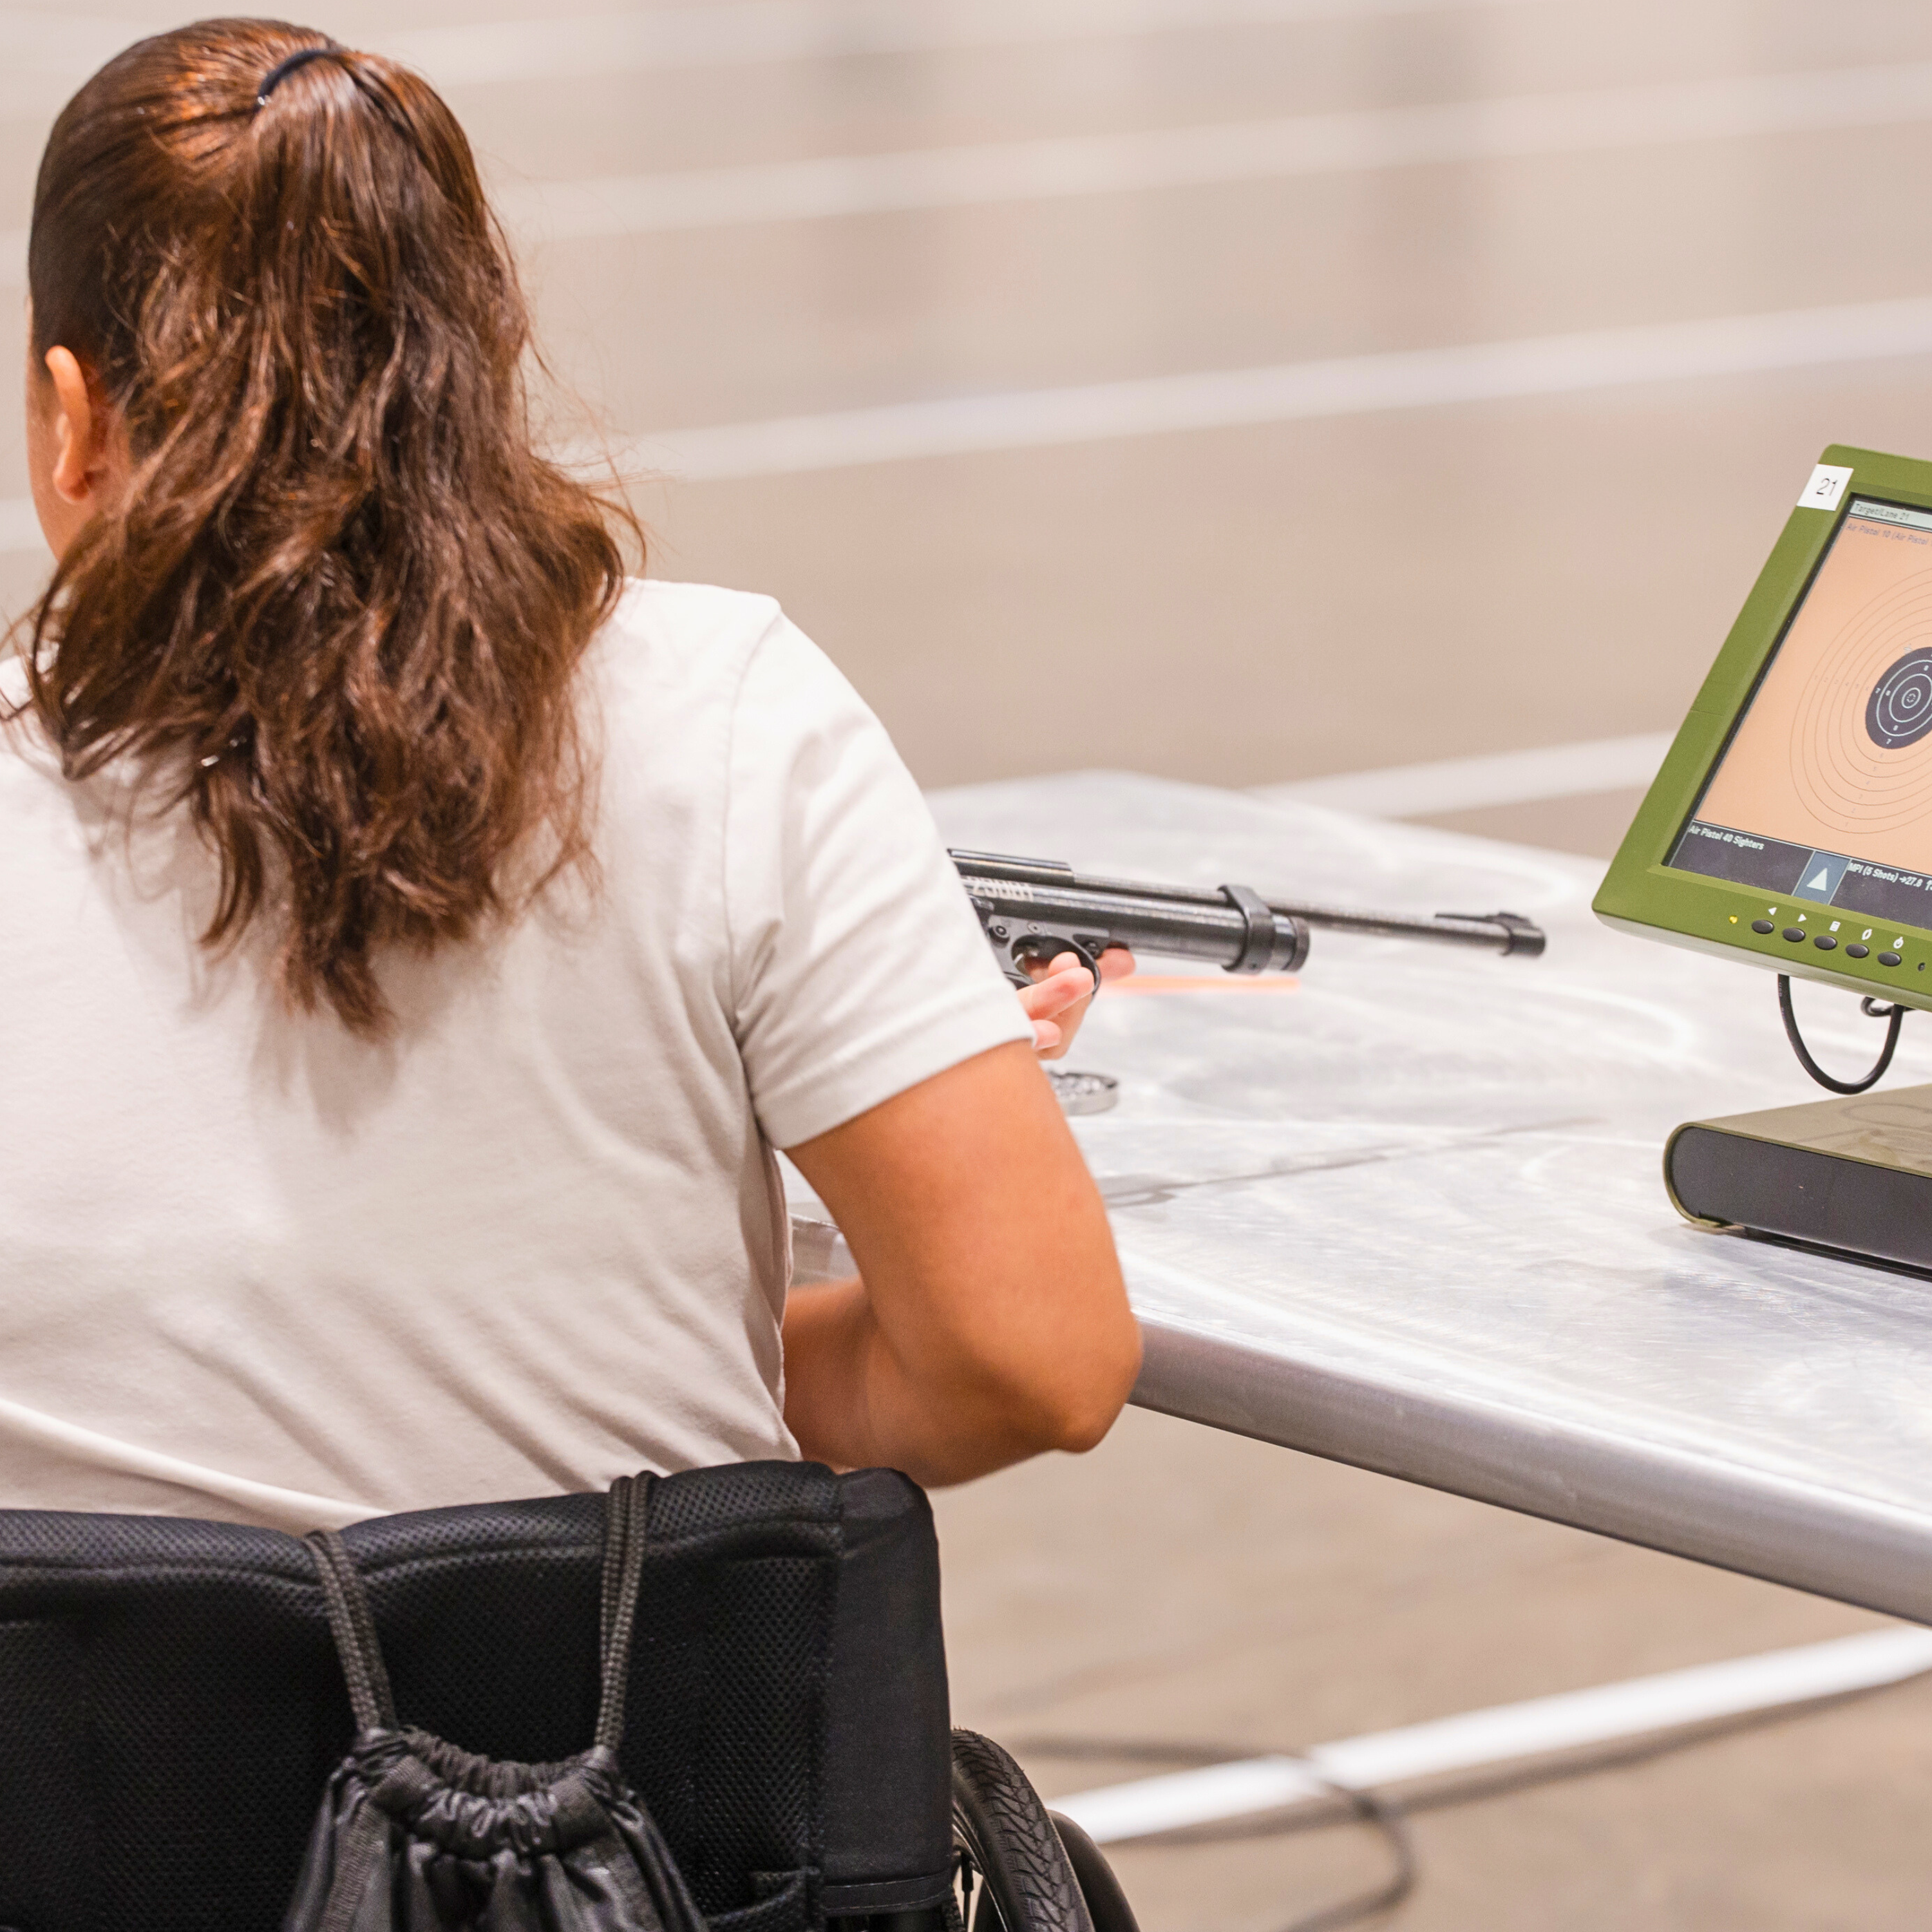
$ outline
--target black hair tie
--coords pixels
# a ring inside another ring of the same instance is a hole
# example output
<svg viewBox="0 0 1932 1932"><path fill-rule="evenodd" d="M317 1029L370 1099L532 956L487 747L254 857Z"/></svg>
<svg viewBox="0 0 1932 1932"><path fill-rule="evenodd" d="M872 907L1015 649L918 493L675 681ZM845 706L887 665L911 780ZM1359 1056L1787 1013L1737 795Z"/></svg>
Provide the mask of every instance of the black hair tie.
<svg viewBox="0 0 1932 1932"><path fill-rule="evenodd" d="M337 55L340 50L333 44L304 48L281 62L266 76L258 91L256 105L258 110L266 106L275 88L290 75L315 61Z"/></svg>

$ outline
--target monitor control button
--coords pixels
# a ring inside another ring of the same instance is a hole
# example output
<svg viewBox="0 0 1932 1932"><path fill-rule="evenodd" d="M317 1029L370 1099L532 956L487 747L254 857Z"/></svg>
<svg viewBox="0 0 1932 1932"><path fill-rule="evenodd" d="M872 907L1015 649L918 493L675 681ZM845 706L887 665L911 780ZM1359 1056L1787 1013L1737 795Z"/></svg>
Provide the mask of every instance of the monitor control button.
<svg viewBox="0 0 1932 1932"><path fill-rule="evenodd" d="M1804 928L1799 926L1792 926L1784 928L1781 936L1786 941L1794 944L1802 943L1808 935Z"/></svg>
<svg viewBox="0 0 1932 1932"><path fill-rule="evenodd" d="M1761 919L1752 921L1752 930L1757 934L1769 935L1774 929L1774 922L1769 920Z"/></svg>
<svg viewBox="0 0 1932 1932"><path fill-rule="evenodd" d="M1869 948L1862 944L1852 943L1845 946L1848 958L1862 959L1869 956Z"/></svg>
<svg viewBox="0 0 1932 1932"><path fill-rule="evenodd" d="M1822 950L1835 950L1839 942L1836 938L1828 934L1820 934L1814 938L1813 943L1816 948Z"/></svg>
<svg viewBox="0 0 1932 1932"><path fill-rule="evenodd" d="M1902 963L1901 956L1894 952L1886 952L1879 955L1879 963L1886 967L1896 967Z"/></svg>

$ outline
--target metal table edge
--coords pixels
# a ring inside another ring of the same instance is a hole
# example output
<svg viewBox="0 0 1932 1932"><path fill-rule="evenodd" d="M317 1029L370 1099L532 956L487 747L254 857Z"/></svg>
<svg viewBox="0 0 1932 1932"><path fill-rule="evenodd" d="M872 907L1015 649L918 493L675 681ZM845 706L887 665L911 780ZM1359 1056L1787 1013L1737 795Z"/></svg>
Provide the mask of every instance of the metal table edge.
<svg viewBox="0 0 1932 1932"><path fill-rule="evenodd" d="M1130 1401L1144 1408L1915 1622L1932 1623L1932 1520L1875 1500L1803 1485L1664 1445L1640 1444L1482 1402L1382 1384L1141 1317L1144 1364Z"/></svg>

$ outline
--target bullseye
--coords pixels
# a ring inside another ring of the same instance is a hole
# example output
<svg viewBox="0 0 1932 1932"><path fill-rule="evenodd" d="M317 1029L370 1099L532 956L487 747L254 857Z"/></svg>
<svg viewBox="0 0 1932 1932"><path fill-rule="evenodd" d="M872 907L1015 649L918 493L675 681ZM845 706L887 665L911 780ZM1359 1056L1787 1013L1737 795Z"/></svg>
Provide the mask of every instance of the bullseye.
<svg viewBox="0 0 1932 1932"><path fill-rule="evenodd" d="M1910 652L1893 663L1873 689L1865 706L1864 722L1867 734L1875 745L1884 749L1898 749L1914 743L1932 733L1932 651L1922 648Z"/></svg>

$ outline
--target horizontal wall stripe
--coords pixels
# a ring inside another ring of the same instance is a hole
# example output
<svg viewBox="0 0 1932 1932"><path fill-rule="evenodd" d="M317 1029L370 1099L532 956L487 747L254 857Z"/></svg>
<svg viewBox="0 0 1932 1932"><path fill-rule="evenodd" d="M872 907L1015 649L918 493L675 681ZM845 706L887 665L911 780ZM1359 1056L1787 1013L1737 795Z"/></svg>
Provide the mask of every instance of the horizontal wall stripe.
<svg viewBox="0 0 1932 1932"><path fill-rule="evenodd" d="M1538 338L902 404L670 431L627 439L608 451L580 446L566 454L586 467L602 467L608 454L623 475L709 481L808 472L848 466L1537 397L1932 354L1932 296L1600 330ZM0 551L35 550L41 543L30 501L0 501Z"/></svg>
<svg viewBox="0 0 1932 1932"><path fill-rule="evenodd" d="M496 196L507 216L536 238L559 240L1148 191L1267 179L1918 123L1932 118L1932 62L1532 95L1102 135L1070 136L550 182L505 182Z"/></svg>
<svg viewBox="0 0 1932 1932"><path fill-rule="evenodd" d="M608 451L581 446L566 454L586 467L602 467L607 454L625 476L723 480L806 472L855 466L1544 396L1932 354L1932 296L1594 331L1526 339L921 401L663 432L625 440ZM30 501L0 501L0 551L37 550L41 544Z"/></svg>
<svg viewBox="0 0 1932 1932"><path fill-rule="evenodd" d="M1484 10L1549 3L1547 0L725 0L723 4L421 28L368 38L367 43L418 66L440 85L450 86L1003 46Z"/></svg>
<svg viewBox="0 0 1932 1932"><path fill-rule="evenodd" d="M1224 29L1468 12L1550 4L1551 0L725 0L722 2L355 33L355 44L409 62L444 88L608 76ZM92 14L0 8L0 44L8 56L0 115L50 120L66 94L116 52L164 23Z"/></svg>
<svg viewBox="0 0 1932 1932"><path fill-rule="evenodd" d="M553 182L501 181L494 197L510 220L536 238L556 240L1039 201L1378 170L1915 124L1932 119L1932 62L1543 94L1191 127ZM24 272L25 231L0 233L0 281L19 286Z"/></svg>
<svg viewBox="0 0 1932 1932"><path fill-rule="evenodd" d="M950 398L664 432L630 440L614 452L624 472L712 480L796 473L860 465L1580 392L1648 383L1682 382L1932 354L1932 297L1595 330L1535 338L1018 392Z"/></svg>

